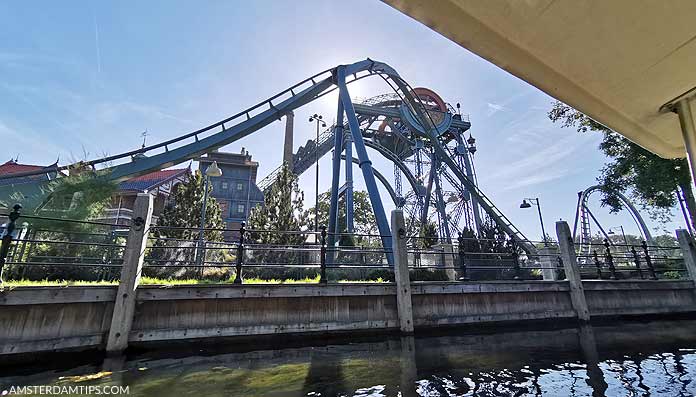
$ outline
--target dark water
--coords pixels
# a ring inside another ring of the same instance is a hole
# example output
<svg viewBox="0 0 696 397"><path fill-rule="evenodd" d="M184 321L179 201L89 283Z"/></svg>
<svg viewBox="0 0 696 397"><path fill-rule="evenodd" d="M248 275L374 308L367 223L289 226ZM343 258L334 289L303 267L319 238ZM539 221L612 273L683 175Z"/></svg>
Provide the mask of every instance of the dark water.
<svg viewBox="0 0 696 397"><path fill-rule="evenodd" d="M365 342L242 352L222 352L223 347L207 348L193 352L143 353L122 359L110 359L103 362L93 362L63 370L43 370L14 367L0 369L0 392L12 385L129 385L130 395L141 396L460 396L693 396L696 389L696 321L683 320L546 330L521 331L401 338L386 338ZM84 379L90 375L98 379Z"/></svg>

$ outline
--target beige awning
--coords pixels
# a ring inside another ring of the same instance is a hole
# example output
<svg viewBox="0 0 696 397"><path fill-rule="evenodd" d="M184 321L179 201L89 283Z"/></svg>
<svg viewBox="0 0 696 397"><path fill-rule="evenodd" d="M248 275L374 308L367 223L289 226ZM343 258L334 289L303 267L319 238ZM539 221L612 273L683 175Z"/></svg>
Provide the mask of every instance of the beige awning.
<svg viewBox="0 0 696 397"><path fill-rule="evenodd" d="M644 147L664 157L684 157L685 151L678 116L671 112L660 112L660 107L696 87L696 0L383 0L394 7L491 62L601 122Z"/></svg>

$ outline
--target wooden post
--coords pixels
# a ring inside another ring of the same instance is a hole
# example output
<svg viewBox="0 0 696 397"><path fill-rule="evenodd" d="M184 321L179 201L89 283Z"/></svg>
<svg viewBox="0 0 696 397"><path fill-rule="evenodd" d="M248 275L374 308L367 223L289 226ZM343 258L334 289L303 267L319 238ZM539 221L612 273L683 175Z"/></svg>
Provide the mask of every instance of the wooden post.
<svg viewBox="0 0 696 397"><path fill-rule="evenodd" d="M690 279L696 281L696 248L692 237L687 230L681 229L675 231L683 254L685 266L687 270Z"/></svg>
<svg viewBox="0 0 696 397"><path fill-rule="evenodd" d="M153 209L153 196L147 193L139 193L136 198L131 225L124 254L120 280L111 322L106 349L108 353L120 353L128 347L128 337L132 326L136 301L136 292L140 279L151 221Z"/></svg>
<svg viewBox="0 0 696 397"><path fill-rule="evenodd" d="M586 323L590 320L590 316L585 296L580 273L575 252L574 243L572 239L568 224L564 221L558 221L556 224L556 230L563 264L566 276L570 287L571 301L579 320Z"/></svg>
<svg viewBox="0 0 696 397"><path fill-rule="evenodd" d="M402 210L393 210L391 215L392 245L394 261L394 271L396 284L397 306L401 332L409 334L414 331L410 280L408 264L408 256L406 244L406 236L404 219Z"/></svg>

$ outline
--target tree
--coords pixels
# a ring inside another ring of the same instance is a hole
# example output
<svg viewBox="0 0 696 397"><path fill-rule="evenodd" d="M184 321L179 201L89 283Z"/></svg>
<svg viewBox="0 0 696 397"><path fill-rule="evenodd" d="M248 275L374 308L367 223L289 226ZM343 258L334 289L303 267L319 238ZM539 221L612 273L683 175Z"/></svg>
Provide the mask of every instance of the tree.
<svg viewBox="0 0 696 397"><path fill-rule="evenodd" d="M377 228L376 221L369 199L369 194L364 191L353 191L354 223L354 231L358 234L377 234ZM319 197L319 202L318 225L323 225L328 227L329 221L330 191L322 193ZM338 199L338 231L346 231L346 213L345 194ZM311 207L306 213L307 224L309 228L313 229L315 213L315 207Z"/></svg>
<svg viewBox="0 0 696 397"><path fill-rule="evenodd" d="M691 179L686 159L664 159L632 142L621 135L565 104L557 101L547 115L552 122L560 122L562 126L575 128L580 132L595 131L603 133L603 139L598 148L610 159L601 170L601 174L597 179L603 193L602 206L608 206L611 212L616 212L624 208L618 194L626 193L642 205L650 214L652 218L667 222L671 217L671 210L677 203L679 193L684 198L691 225L696 227L696 205L691 188Z"/></svg>
<svg viewBox="0 0 696 397"><path fill-rule="evenodd" d="M298 180L284 162L275 182L264 196L264 205L253 208L248 217L248 228L254 230L270 231L267 233L253 233L249 236L258 243L273 244L302 244L306 238L301 234L292 234L279 232L296 232L302 230L307 223L303 207L304 193L299 189Z"/></svg>
<svg viewBox="0 0 696 397"><path fill-rule="evenodd" d="M158 219L153 233L157 238L154 244L157 248L152 248L147 257L156 267L145 269L148 276L163 277L191 277L203 275L205 269L189 269L182 265L193 263L198 252L196 241L199 237L200 220L204 197L205 181L200 171L196 170L187 181L176 185L172 199L162 212ZM224 228L220 207L215 198L208 196L206 203L206 221L204 227L210 229L220 229ZM204 251L205 260L213 262L221 262L225 260L225 251L221 249L210 249ZM208 242L221 242L223 238L222 230L205 230L203 239ZM224 248L219 244L209 244L213 247ZM166 240L170 238L185 240ZM213 188L209 185L209 193Z"/></svg>
<svg viewBox="0 0 696 397"><path fill-rule="evenodd" d="M56 263L93 263L100 260L109 261L111 257L111 250L95 244L113 244L117 238L111 232L110 226L74 221L84 221L97 217L107 206L116 187L114 182L102 177L101 173L87 172L72 172L70 176L64 176L51 181L46 188L48 198L44 205L37 210L37 214L43 218L27 219L26 240L53 241L53 243L40 243L32 242L23 244L20 255L14 260L21 261ZM83 280L95 280L117 276L116 268L104 268L84 266L74 266L46 265L44 266L25 266L12 269L8 272L9 278ZM58 241L68 241L79 244L63 244Z"/></svg>
<svg viewBox="0 0 696 397"><path fill-rule="evenodd" d="M439 238L438 228L436 224L432 222L428 222L421 226L419 234L419 247L427 249L433 246L438 244Z"/></svg>
<svg viewBox="0 0 696 397"><path fill-rule="evenodd" d="M197 239L199 234L201 211L203 205L205 181L200 171L196 170L190 177L188 181L178 184L174 192L173 199L164 209L157 221L157 228L154 234L158 237L165 237L184 239ZM224 228L220 207L215 198L209 196L206 205L206 217L205 228L218 229ZM203 237L208 241L222 241L222 230L206 230ZM208 186L209 194L212 190L212 186Z"/></svg>

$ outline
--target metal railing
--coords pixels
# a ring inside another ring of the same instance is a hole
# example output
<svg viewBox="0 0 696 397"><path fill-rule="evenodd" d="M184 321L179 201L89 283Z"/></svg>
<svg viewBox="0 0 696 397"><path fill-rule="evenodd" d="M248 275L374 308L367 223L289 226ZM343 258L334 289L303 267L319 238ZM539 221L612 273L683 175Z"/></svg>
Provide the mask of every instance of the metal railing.
<svg viewBox="0 0 696 397"><path fill-rule="evenodd" d="M331 234L323 226L319 231L307 230L294 231L252 230L243 225L239 228L205 228L201 239L201 228L150 226L144 255L142 275L165 280L192 279L219 282L243 283L245 279L253 279L257 282L294 280L324 283L338 281L393 281L393 269L386 259L391 250L382 246L382 236L377 234L341 233ZM52 280L117 281L120 275L129 227L105 222L76 220L22 215L19 207L9 214L0 214L10 218L3 236L0 252L1 269L0 278L15 280ZM450 241L432 237L406 236L407 259L412 281L556 280L565 278L559 247L555 242L530 242L538 248L534 254L526 254L515 239L499 236L495 238L459 237ZM677 246L615 244L605 241L602 249L593 251L590 255L576 255L582 278L606 280L641 279L677 279L687 277L682 250ZM333 247L326 244L330 240L338 241Z"/></svg>
<svg viewBox="0 0 696 397"><path fill-rule="evenodd" d="M0 283L10 280L46 281L69 280L92 281L118 281L120 274L129 226L100 222L25 215L21 214L21 206L16 205L10 214L1 214L9 217L9 221L1 232L3 236L0 252Z"/></svg>
<svg viewBox="0 0 696 397"><path fill-rule="evenodd" d="M577 255L579 266L584 279L608 279L612 280L629 279L648 279L652 280L663 279L681 279L687 277L687 270L684 261L683 255L679 246L667 246L649 245L644 240L639 244L623 244L613 243L605 239L600 249L593 249L589 255Z"/></svg>
<svg viewBox="0 0 696 397"><path fill-rule="evenodd" d="M156 277L199 278L211 278L220 281L228 280L238 284L249 278L265 280L305 280L318 278L318 283L326 283L330 280L376 281L393 278L384 273L371 274L371 270L380 269L392 272L386 260L386 250L370 241L380 236L352 234L349 240L345 234L336 234L337 245L332 247L326 246L329 234L323 226L320 231L287 231L249 230L243 222L239 229L213 228L203 229L204 234L217 234L217 239L200 239L200 228L184 228L152 227L150 233L143 269L144 274ZM234 236L228 241L223 241L221 236ZM201 261L197 261L197 255L202 255Z"/></svg>

